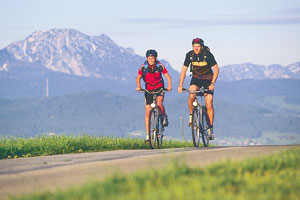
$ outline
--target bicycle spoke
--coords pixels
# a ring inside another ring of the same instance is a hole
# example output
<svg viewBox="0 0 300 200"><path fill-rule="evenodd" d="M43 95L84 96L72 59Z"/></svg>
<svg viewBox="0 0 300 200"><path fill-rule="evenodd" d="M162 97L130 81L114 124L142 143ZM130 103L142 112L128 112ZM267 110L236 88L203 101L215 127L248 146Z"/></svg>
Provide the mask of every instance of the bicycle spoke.
<svg viewBox="0 0 300 200"><path fill-rule="evenodd" d="M199 146L200 134L199 120L199 116L198 109L196 108L194 108L192 115L192 137L194 146L197 147Z"/></svg>

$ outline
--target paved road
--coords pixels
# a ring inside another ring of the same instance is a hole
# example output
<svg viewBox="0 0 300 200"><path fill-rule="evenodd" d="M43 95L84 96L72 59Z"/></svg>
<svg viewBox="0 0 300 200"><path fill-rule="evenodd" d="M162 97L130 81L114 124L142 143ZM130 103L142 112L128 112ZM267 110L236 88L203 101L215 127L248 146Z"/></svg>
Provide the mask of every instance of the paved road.
<svg viewBox="0 0 300 200"><path fill-rule="evenodd" d="M218 147L203 149L205 148L182 148L154 150L122 150L106 152L100 152L76 154L70 154L38 157L0 160L0 199L4 199L11 195L18 195L28 193L35 191L53 191L58 188L63 189L73 186L83 184L92 179L101 179L110 174L115 172L130 173L146 169L163 167L169 164L174 160L187 163L190 167L202 167L207 165L213 163L228 159L240 160L250 157L276 153L283 150L296 147L300 149L300 145L292 146L264 146L242 147Z"/></svg>

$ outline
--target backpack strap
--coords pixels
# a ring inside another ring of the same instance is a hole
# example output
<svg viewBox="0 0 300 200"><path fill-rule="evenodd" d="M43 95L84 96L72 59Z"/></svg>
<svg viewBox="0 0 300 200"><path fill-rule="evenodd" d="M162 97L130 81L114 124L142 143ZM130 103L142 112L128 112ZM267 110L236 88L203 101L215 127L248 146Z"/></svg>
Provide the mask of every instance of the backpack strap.
<svg viewBox="0 0 300 200"><path fill-rule="evenodd" d="M145 61L143 67L141 69L142 73L142 77L145 82L145 78L147 71L148 73L148 66L149 66L147 61Z"/></svg>
<svg viewBox="0 0 300 200"><path fill-rule="evenodd" d="M206 62L206 58L207 52L210 52L210 50L208 46L204 46L203 49L203 53L204 59Z"/></svg>
<svg viewBox="0 0 300 200"><path fill-rule="evenodd" d="M163 67L163 66L157 59L156 64L156 66L161 75L162 75Z"/></svg>
<svg viewBox="0 0 300 200"><path fill-rule="evenodd" d="M190 71L192 74L193 70L193 66L192 63L193 61L194 51L192 51L192 55L190 57L190 63L189 68L190 66Z"/></svg>

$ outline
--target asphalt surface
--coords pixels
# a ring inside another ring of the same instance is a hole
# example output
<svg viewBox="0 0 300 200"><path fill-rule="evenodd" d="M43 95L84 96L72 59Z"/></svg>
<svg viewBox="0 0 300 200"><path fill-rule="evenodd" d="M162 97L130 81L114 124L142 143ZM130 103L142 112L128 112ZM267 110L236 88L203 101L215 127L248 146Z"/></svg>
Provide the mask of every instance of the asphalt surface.
<svg viewBox="0 0 300 200"><path fill-rule="evenodd" d="M183 148L167 149L145 150L121 150L105 152L99 152L75 154L70 154L36 157L0 160L0 199L6 199L10 196L16 196L28 193L40 191L54 191L58 189L66 189L73 186L81 185L91 180L100 180L114 173L119 172L128 174L143 170L147 170L153 168L158 169L166 166L175 161L187 163L190 167L204 167L210 164L230 159L235 160L241 160L247 158L275 153L292 148L300 148L300 145L289 145L287 146L262 146L240 147L222 147L200 148Z"/></svg>
<svg viewBox="0 0 300 200"><path fill-rule="evenodd" d="M95 162L102 161L109 161L137 157L151 155L161 155L169 153L194 151L198 149L192 148L177 148L173 149L166 149L144 150L120 150L104 152L97 152L77 154L69 154L48 156L25 158L14 159L0 160L0 175L17 174L17 173L33 171L53 168L62 166L75 165L85 163ZM216 147L219 148L225 148L223 147Z"/></svg>

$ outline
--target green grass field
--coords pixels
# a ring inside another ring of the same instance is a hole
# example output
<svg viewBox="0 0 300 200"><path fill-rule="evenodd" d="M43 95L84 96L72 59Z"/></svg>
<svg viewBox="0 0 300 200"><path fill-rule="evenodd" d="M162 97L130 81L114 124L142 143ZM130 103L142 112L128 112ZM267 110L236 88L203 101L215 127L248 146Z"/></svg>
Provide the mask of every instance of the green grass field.
<svg viewBox="0 0 300 200"><path fill-rule="evenodd" d="M105 151L123 149L148 149L149 145L144 143L143 139L124 138L108 137L99 137L86 135L80 136L66 136L63 135L59 136L45 136L30 138L18 138L14 137L10 138L0 138L0 159L26 157L40 156L61 154L72 153L77 153L99 151ZM189 147L193 146L192 142L184 142L172 140L165 140L163 143L163 148Z"/></svg>
<svg viewBox="0 0 300 200"><path fill-rule="evenodd" d="M290 150L277 154L244 160L245 161L227 161L204 168L191 168L183 164L176 163L171 166L161 170L144 171L131 175L116 174L103 181L92 181L81 187L72 188L66 191L58 191L54 193L38 193L16 198L32 200L41 199L45 200L48 199L58 200L63 199L83 199L88 200L97 199L116 200L114 199L124 200L143 199L147 200L160 199L166 199L170 200L179 199L183 199L187 200L192 199L214 199L265 200L300 200L300 148Z"/></svg>

